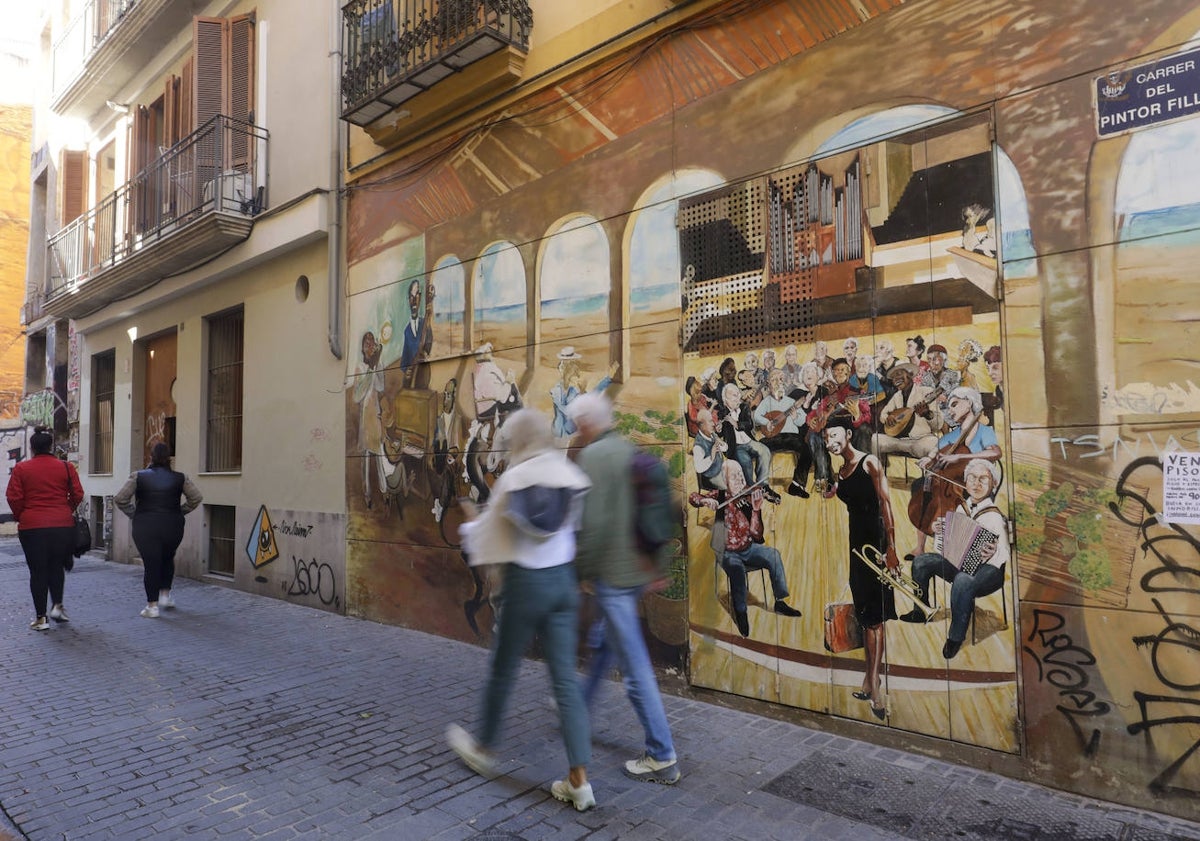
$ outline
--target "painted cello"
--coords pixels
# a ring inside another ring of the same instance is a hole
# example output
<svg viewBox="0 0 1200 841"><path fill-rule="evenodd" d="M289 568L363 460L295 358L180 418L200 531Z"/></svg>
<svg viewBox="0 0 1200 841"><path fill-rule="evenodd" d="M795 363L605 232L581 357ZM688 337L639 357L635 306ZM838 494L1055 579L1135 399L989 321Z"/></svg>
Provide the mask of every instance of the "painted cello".
<svg viewBox="0 0 1200 841"><path fill-rule="evenodd" d="M924 478L914 482L912 495L908 508L909 519L918 530L927 535L934 535L933 523L960 504L963 498L965 461L958 461L948 464L941 463L944 456L969 453L969 439L978 423L982 413L974 414L961 429L960 434L954 442L946 445L935 454L925 472Z"/></svg>

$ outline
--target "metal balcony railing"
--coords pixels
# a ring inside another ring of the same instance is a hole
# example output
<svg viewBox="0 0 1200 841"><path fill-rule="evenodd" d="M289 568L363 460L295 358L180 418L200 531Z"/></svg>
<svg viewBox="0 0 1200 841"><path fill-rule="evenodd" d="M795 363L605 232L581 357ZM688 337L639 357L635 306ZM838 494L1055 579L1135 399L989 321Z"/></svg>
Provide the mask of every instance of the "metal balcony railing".
<svg viewBox="0 0 1200 841"><path fill-rule="evenodd" d="M343 119L363 126L445 78L510 45L527 52L534 19L527 0L352 0L342 8L343 27L342 44L344 63L342 90L344 101Z"/></svg>
<svg viewBox="0 0 1200 841"><path fill-rule="evenodd" d="M62 35L55 43L52 50L52 91L57 92L62 90L79 75L93 52L117 26L128 11L136 4L138 0L88 0L81 14L69 22Z"/></svg>
<svg viewBox="0 0 1200 841"><path fill-rule="evenodd" d="M47 302L66 292L74 291L91 276L108 269L204 215L215 212L255 216L267 207L268 135L266 129L218 115L188 137L162 152L157 160L49 239L50 275Z"/></svg>

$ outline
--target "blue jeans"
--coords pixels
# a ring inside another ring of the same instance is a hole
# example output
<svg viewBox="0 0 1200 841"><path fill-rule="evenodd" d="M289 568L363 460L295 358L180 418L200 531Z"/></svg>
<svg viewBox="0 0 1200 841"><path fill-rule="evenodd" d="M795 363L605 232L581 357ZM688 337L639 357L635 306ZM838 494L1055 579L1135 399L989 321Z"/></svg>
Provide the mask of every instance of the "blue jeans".
<svg viewBox="0 0 1200 841"><path fill-rule="evenodd" d="M735 610L744 614L747 610L747 570L767 569L769 575L775 600L785 599L789 594L786 577L778 549L753 542L746 549L739 551L726 550L721 559L721 565L728 577L730 584L730 598Z"/></svg>
<svg viewBox="0 0 1200 841"><path fill-rule="evenodd" d="M645 733L645 751L657 761L670 761L676 758L672 737L639 620L637 607L642 587L618 588L596 581L595 594L605 624L603 642L595 651L584 687L584 697L590 706L600 681L611 668L614 658L620 670L627 694Z"/></svg>
<svg viewBox="0 0 1200 841"><path fill-rule="evenodd" d="M542 569L527 569L511 563L505 572L498 629L494 639L489 674L482 705L482 722L478 735L478 742L489 751L497 742L510 691L523 657L535 633L541 637L545 659L550 673L570 767L585 766L591 757L590 726L581 694L576 669L579 595L574 563Z"/></svg>
<svg viewBox="0 0 1200 841"><path fill-rule="evenodd" d="M929 583L934 575L951 582L950 601L951 620L947 639L960 643L965 640L966 632L973 612L975 599L989 595L1000 589L1004 582L1004 568L986 564L979 566L972 576L961 572L939 553L923 553L914 559L912 569L912 579L925 593L929 593Z"/></svg>

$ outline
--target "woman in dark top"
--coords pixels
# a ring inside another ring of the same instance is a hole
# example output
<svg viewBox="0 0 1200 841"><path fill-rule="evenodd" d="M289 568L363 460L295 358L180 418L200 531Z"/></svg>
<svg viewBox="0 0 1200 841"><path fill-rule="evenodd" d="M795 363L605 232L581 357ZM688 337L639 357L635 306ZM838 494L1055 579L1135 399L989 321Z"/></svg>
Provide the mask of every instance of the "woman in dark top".
<svg viewBox="0 0 1200 841"><path fill-rule="evenodd" d="M30 589L37 617L29 625L34 630L43 631L49 628L47 616L61 622L69 621L63 605L66 564L71 561L74 545L74 510L83 499L83 490L75 467L51 455L54 435L44 427L37 427L29 440L33 458L18 463L12 470L6 493L8 504L18 524L18 535L30 572ZM48 593L53 604L48 615L46 609Z"/></svg>
<svg viewBox="0 0 1200 841"><path fill-rule="evenodd" d="M174 563L175 553L182 540L184 529L184 516L200 504L203 496L187 476L170 468L171 454L167 444L160 442L152 446L150 467L132 474L115 496L113 501L121 511L132 518L132 536L142 558L144 570L144 584L147 602L140 615L146 618L159 618L159 608L173 608L175 604L171 591L175 568ZM181 504L181 494L187 500Z"/></svg>
<svg viewBox="0 0 1200 841"><path fill-rule="evenodd" d="M866 668L861 691L853 693L857 699L870 701L873 714L881 720L887 715L880 684L885 646L885 621L897 618L893 589L882 583L877 574L859 558L857 552L872 552L868 546L883 553L888 570L899 570L899 561L895 553L894 522L884 471L877 457L855 449L850 442L852 425L848 418L834 417L826 426L824 437L829 454L841 456L843 462L836 475L836 495L847 507L849 515L849 584L857 618L863 630Z"/></svg>

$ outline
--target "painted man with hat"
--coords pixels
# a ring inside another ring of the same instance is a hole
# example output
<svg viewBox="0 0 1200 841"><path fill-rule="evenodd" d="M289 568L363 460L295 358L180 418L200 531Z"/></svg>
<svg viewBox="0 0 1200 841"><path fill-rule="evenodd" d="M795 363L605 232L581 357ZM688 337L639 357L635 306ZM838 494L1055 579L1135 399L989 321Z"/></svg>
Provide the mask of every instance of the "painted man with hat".
<svg viewBox="0 0 1200 841"><path fill-rule="evenodd" d="M553 430L555 437L568 437L576 433L576 425L567 412L567 408L574 400L587 391L586 381L582 379L580 364L582 357L573 346L565 346L557 353L559 379L549 391L553 404ZM619 363L613 362L609 367L607 374L597 384L593 391L598 394L603 393L611 383L612 379L619 367Z"/></svg>
<svg viewBox="0 0 1200 841"><path fill-rule="evenodd" d="M918 384L931 389L941 389L937 401L937 406L943 417L934 425L939 429L951 424L951 419L947 413L946 404L947 396L962 383L959 371L947 368L948 351L942 344L931 344L926 351L926 358L929 367L917 379Z"/></svg>
<svg viewBox="0 0 1200 841"><path fill-rule="evenodd" d="M889 371L889 379L896 390L881 411L882 431L875 433L872 442L872 450L881 460L886 468L888 454L899 453L918 459L928 456L937 448L938 436L934 428L936 415L933 408L935 389L916 383L917 367L910 362L894 364Z"/></svg>

